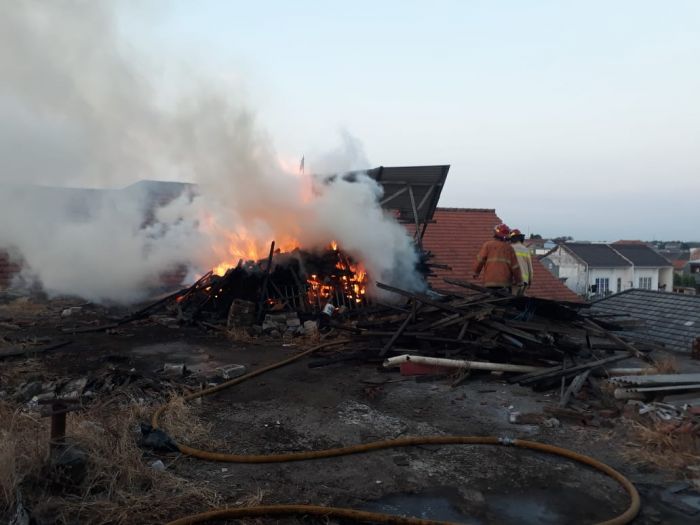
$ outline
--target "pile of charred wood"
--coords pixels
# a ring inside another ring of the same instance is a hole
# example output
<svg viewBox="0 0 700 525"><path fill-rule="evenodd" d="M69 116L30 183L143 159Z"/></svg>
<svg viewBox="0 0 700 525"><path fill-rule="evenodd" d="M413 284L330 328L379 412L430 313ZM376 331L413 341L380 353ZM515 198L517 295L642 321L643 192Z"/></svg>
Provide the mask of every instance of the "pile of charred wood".
<svg viewBox="0 0 700 525"><path fill-rule="evenodd" d="M344 320L333 322L336 328L351 335L364 348L363 355L372 360L386 359L385 366L394 366L408 362L439 367L456 367L516 373L509 380L541 390L558 387L575 378L582 380L591 372L605 369L614 363L633 357L647 361L651 346L630 343L613 334L600 322L587 315L585 305L560 302L496 292L468 282L446 279L454 292L417 294L380 283L377 287L403 298L402 304L389 305L362 318L350 316Z"/></svg>

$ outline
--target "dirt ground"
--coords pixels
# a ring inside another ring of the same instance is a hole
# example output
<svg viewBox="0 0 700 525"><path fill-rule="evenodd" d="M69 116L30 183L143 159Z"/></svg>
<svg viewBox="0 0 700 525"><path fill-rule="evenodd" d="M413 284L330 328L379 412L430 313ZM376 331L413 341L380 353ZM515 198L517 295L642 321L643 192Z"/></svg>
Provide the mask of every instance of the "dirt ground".
<svg viewBox="0 0 700 525"><path fill-rule="evenodd" d="M683 473L627 459L637 446L623 418L605 419L596 426L582 426L565 420L533 425L512 424L509 419L511 412L538 413L558 401L558 393L536 393L491 374L473 375L454 388L446 378L427 380L401 376L368 363L346 362L310 369L308 357L192 404L200 422L212 427L205 438L199 437L195 443L215 450L248 454L313 450L408 436L447 435L494 436L534 440L563 447L601 459L633 480L642 496L642 510L635 524L691 523L700 516L673 503L673 486L683 481ZM258 503L304 503L339 506L467 523L572 524L595 523L615 516L627 508L627 496L614 482L589 468L560 458L503 446L423 446L311 461L261 465L207 462L170 453L156 455L174 475L217 492L223 504ZM251 371L303 351L303 343L262 340L240 342L196 327L174 328L148 321L129 324L111 332L64 334L61 328L105 321L110 316L124 313L86 306L78 314L61 318L61 311L77 301L66 300L32 308L30 304L0 307L0 318L10 325L0 329L0 334L13 341L47 338L72 341L68 346L34 356L0 359L0 399L15 402L14 393L29 382L65 378L75 379L116 364L138 373L160 378L164 363L185 363L193 378L214 377L218 366L241 363ZM144 462L153 460L152 453L144 451ZM183 515L174 508L170 520ZM295 520L282 519L269 522L289 523Z"/></svg>

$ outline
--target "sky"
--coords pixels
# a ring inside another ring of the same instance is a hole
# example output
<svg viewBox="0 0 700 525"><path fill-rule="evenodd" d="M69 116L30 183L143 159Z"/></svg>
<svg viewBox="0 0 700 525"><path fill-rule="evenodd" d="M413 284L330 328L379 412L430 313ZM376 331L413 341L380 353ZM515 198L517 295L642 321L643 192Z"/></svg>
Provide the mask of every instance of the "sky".
<svg viewBox="0 0 700 525"><path fill-rule="evenodd" d="M309 168L345 134L360 142L371 165L451 164L451 169L439 205L453 207L494 208L505 222L528 233L593 240L640 239L698 239L700 174L700 3L695 0L663 2L653 1L388 1L377 2L176 0L114 1L118 15L118 31L125 56L139 57L143 73L157 80L159 95L166 101L183 73L192 81L218 84L244 100L281 157L296 162L304 155Z"/></svg>

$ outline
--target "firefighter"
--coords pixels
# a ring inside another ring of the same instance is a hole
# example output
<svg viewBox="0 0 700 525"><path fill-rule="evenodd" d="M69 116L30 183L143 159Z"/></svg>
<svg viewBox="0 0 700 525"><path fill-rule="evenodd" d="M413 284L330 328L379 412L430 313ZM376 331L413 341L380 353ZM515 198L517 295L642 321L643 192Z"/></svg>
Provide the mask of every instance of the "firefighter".
<svg viewBox="0 0 700 525"><path fill-rule="evenodd" d="M522 277L519 263L514 251L508 240L510 229L506 224L499 224L494 229L494 239L485 242L479 251L474 269L474 278L478 279L483 268L484 285L491 289L511 292L511 285L518 285L522 283Z"/></svg>
<svg viewBox="0 0 700 525"><path fill-rule="evenodd" d="M525 238L519 229L512 229L509 235L509 239L520 266L522 281L522 285L513 291L519 295L523 295L525 291L525 288L532 285L533 269L531 253L528 247L523 244Z"/></svg>

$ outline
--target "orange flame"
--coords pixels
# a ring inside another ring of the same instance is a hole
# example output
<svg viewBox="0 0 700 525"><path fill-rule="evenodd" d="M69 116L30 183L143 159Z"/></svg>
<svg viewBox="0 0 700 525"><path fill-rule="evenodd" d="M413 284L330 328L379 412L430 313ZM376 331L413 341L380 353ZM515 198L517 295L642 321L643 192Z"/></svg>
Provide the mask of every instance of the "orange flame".
<svg viewBox="0 0 700 525"><path fill-rule="evenodd" d="M362 263L352 263L340 253L337 242L332 241L330 245L332 249L338 253L338 260L334 267L339 271L335 274L326 276L322 279L317 275L311 275L307 281L308 285L307 297L310 304L317 304L334 299L334 293L342 294L347 300L358 303L362 302L366 293L367 275Z"/></svg>

